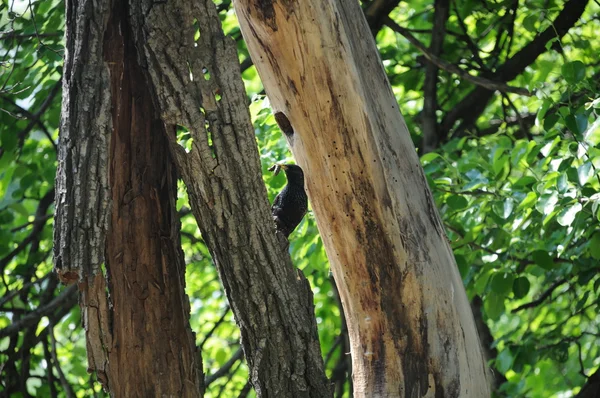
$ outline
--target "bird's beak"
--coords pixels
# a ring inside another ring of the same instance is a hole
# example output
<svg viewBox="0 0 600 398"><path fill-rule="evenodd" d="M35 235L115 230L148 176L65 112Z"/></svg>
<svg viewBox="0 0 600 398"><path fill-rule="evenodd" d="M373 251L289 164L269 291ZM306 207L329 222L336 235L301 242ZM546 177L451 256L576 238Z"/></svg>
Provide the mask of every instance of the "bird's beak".
<svg viewBox="0 0 600 398"><path fill-rule="evenodd" d="M283 170L287 170L288 169L288 165L286 164L277 163L277 165L283 169Z"/></svg>

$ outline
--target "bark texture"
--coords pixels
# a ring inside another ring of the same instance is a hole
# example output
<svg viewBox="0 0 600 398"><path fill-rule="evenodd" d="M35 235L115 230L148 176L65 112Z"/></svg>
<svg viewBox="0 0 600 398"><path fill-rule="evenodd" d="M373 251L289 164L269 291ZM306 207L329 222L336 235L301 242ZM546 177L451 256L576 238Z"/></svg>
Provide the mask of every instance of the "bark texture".
<svg viewBox="0 0 600 398"><path fill-rule="evenodd" d="M287 252L287 241L276 234L263 181L253 128L248 111L245 92L241 79L235 43L224 36L215 6L211 0L158 2L147 0L132 0L130 12L138 56L150 79L153 95L167 129L172 133L179 124L190 131L193 143L189 152L178 144L175 134L169 134L169 147L188 191L192 209L218 270L242 336L242 344L249 367L251 381L259 397L318 397L331 396L323 368L310 287L301 273L295 270ZM195 37L198 28L200 37Z"/></svg>
<svg viewBox="0 0 600 398"><path fill-rule="evenodd" d="M81 311L86 335L89 366L113 397L146 397L161 396L196 397L202 394L200 381L201 365L196 354L194 337L189 325L189 303L184 291L185 266L179 238L180 225L175 211L176 193L176 174L166 147L166 134L135 56L125 3L69 0L67 4L67 44L57 186L55 245L56 270L65 282L79 282Z"/></svg>
<svg viewBox="0 0 600 398"><path fill-rule="evenodd" d="M342 300L350 336L355 397L486 397L490 394L487 368L463 285L414 147L388 82L373 39L357 2L307 0L303 2L250 0L235 0L234 4L246 42L282 129L298 162L305 171L308 192Z"/></svg>

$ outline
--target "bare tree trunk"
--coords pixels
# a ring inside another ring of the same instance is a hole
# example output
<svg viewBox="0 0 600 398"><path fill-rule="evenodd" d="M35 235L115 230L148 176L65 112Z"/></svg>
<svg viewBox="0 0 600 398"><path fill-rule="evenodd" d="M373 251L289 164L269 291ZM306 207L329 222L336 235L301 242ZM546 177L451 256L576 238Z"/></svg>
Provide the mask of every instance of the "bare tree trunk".
<svg viewBox="0 0 600 398"><path fill-rule="evenodd" d="M350 336L355 397L409 397L432 396L485 398L490 394L487 368L465 291L417 155L379 59L376 47L357 2L305 0L300 2L249 0L235 0L234 4L246 42L282 129L298 162L305 170L309 195L343 303Z"/></svg>
<svg viewBox="0 0 600 398"><path fill-rule="evenodd" d="M184 291L185 266L180 244L179 223L175 210L176 196L176 176L171 157L164 149L167 144L164 127L155 108L133 48L125 3L68 0L67 4L66 55L64 71L64 91L57 178L55 240L55 258L56 268L62 280L69 283L78 282L81 294L80 301L87 342L89 369L94 371L113 397L152 397L156 396L197 397L202 395L201 368L189 322L189 303Z"/></svg>

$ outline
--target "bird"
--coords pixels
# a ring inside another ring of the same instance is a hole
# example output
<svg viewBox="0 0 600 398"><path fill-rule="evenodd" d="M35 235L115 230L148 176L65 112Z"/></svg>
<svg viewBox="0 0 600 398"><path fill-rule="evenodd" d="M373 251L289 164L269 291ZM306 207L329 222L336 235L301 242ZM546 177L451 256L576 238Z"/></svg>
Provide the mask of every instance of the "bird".
<svg viewBox="0 0 600 398"><path fill-rule="evenodd" d="M268 169L274 172L276 176L282 168L286 174L287 184L283 189L275 198L271 207L273 219L276 225L276 229L280 232L287 238L302 220L308 209L308 199L304 189L304 175L303 170L299 166L292 164L276 164Z"/></svg>

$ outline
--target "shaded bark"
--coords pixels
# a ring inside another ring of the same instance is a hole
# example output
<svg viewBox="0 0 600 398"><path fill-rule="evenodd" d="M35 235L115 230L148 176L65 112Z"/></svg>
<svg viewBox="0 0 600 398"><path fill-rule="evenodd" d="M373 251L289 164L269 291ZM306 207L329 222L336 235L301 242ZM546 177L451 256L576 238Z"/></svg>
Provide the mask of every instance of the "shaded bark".
<svg viewBox="0 0 600 398"><path fill-rule="evenodd" d="M465 291L418 158L388 82L366 22L357 3L344 1L321 2L316 0L302 2L237 0L234 4L246 42L282 129L298 163L305 171L308 192L344 307L349 332L353 365L354 397L414 397L421 396L480 397L489 396L488 372Z"/></svg>
<svg viewBox="0 0 600 398"><path fill-rule="evenodd" d="M189 326L189 304L184 291L185 268L179 234L180 227L176 212L176 174L166 147L166 133L156 111L142 71L135 57L125 3L67 1L67 56L65 62L64 91L57 180L55 244L55 266L63 281L79 283L81 308L86 337L89 366L113 397L171 396L194 397L202 395L193 333Z"/></svg>

